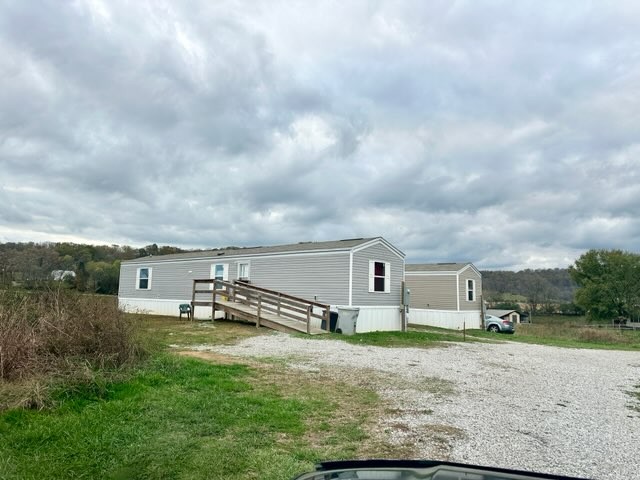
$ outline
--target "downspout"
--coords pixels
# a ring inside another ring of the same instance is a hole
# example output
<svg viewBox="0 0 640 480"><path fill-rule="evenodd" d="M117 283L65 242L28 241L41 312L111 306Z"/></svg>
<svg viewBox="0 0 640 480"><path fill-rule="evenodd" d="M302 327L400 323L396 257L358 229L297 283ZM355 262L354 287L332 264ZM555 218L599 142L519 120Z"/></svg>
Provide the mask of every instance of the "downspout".
<svg viewBox="0 0 640 480"><path fill-rule="evenodd" d="M484 330L485 326L485 314L486 316L485 308L484 297L482 292L480 295L480 314L481 316L480 321L480 325L483 330ZM483 285L482 276L480 273L480 291L483 292Z"/></svg>
<svg viewBox="0 0 640 480"><path fill-rule="evenodd" d="M401 293L402 322L402 326L401 327L403 332L406 332L408 329L408 313L409 305L405 305L406 298L405 297L405 292L407 288L406 285L406 262L404 256L402 260L403 265L403 269Z"/></svg>
<svg viewBox="0 0 640 480"><path fill-rule="evenodd" d="M353 251L351 250L349 254L349 275L348 302L348 306L351 307L352 305L352 297L353 275Z"/></svg>
<svg viewBox="0 0 640 480"><path fill-rule="evenodd" d="M460 296L459 292L460 288L459 281L459 273L456 273L456 289L457 307L457 311L460 312Z"/></svg>

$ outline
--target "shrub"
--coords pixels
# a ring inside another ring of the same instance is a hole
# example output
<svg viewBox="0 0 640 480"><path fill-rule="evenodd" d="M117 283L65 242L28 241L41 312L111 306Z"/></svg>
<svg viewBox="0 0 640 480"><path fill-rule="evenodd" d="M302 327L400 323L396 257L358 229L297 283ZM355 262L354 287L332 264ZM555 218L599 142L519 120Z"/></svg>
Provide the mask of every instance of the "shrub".
<svg viewBox="0 0 640 480"><path fill-rule="evenodd" d="M140 358L144 353L135 324L118 309L114 298L80 294L59 289L53 290L24 292L12 290L0 291L0 378L5 380L24 379L42 374L87 377L87 370L106 369L117 369Z"/></svg>
<svg viewBox="0 0 640 480"><path fill-rule="evenodd" d="M620 331L609 329L584 328L579 330L578 336L581 341L603 343L630 343L630 339L623 336Z"/></svg>

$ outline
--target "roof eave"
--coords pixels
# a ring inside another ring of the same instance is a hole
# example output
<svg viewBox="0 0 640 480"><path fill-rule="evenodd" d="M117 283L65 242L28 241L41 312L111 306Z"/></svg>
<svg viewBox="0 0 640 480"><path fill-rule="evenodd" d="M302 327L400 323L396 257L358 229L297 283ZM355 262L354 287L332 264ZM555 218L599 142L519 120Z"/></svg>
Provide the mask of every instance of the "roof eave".
<svg viewBox="0 0 640 480"><path fill-rule="evenodd" d="M166 262L187 261L208 260L241 258L248 257L272 256L298 254L329 253L327 252L348 252L353 249L348 247L344 248L304 250L297 251L291 250L287 250L279 252L268 252L248 254L234 254L212 255L192 257L184 257L182 258L176 257L168 259L162 259L163 256L154 257L150 256L124 261L120 264L152 263L155 262Z"/></svg>

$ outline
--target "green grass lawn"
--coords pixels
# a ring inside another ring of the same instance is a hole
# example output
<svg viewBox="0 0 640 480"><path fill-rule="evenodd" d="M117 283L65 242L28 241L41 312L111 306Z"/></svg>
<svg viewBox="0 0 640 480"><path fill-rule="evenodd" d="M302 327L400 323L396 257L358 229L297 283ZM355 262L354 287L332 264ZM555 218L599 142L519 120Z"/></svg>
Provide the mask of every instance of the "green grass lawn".
<svg viewBox="0 0 640 480"><path fill-rule="evenodd" d="M477 337L498 340L505 340L572 348L581 348L623 350L640 350L640 331L610 329L606 328L600 328L596 325L587 327L581 321L561 321L549 322L545 321L531 324L520 324L516 326L516 332L512 335L495 334L480 330L471 330L470 334Z"/></svg>
<svg viewBox="0 0 640 480"><path fill-rule="evenodd" d="M338 340L344 341L351 344L390 347L409 347L426 348L444 346L443 342L458 342L463 341L463 333L444 329L429 329L427 330L412 330L405 332L375 332L361 333L353 335L329 334L313 336L312 338L321 340L325 339ZM481 341L478 339L467 336L466 341Z"/></svg>
<svg viewBox="0 0 640 480"><path fill-rule="evenodd" d="M165 317L147 316L141 319L153 334L154 341L162 347L173 345L185 346L203 344L232 344L244 338L256 335L271 334L271 330L263 329L256 329L254 324L226 321L206 322L197 322L179 321ZM462 332L435 328L421 330L413 329L408 332L372 332L353 335L343 335L334 333L310 336L305 334L296 334L301 338L317 340L339 340L354 344L390 347L412 347L427 348L437 346L443 346L443 342L455 342L463 340ZM482 341L477 339L467 337L467 341Z"/></svg>
<svg viewBox="0 0 640 480"><path fill-rule="evenodd" d="M388 347L409 347L426 348L444 346L446 342L490 342L511 341L574 348L586 348L628 350L640 350L640 331L617 330L606 328L599 328L597 324L585 327L586 322L583 317L567 317L550 316L538 317L538 322L531 324L520 324L516 326L516 333L512 335L496 334L476 329L467 330L465 338L463 332L433 327L412 328L407 332L375 332L356 334L351 336L336 334L320 335L312 337L300 336L321 340L331 339L344 341L352 344Z"/></svg>
<svg viewBox="0 0 640 480"><path fill-rule="evenodd" d="M312 469L314 463L320 460L384 454L394 456L393 447L374 445L366 432L366 425L378 415L379 399L371 390L349 386L327 377L292 374L281 365L264 363L251 365L233 364L184 357L166 352L162 344L229 343L235 339L257 334L255 327L221 323L207 326L167 319L141 317L153 342L161 347L150 360L129 374L125 380L98 386L62 388L52 392L56 407L39 411L14 408L0 413L0 478L140 478L282 479Z"/></svg>
<svg viewBox="0 0 640 480"><path fill-rule="evenodd" d="M234 344L244 338L272 332L266 329L257 329L254 324L235 321L216 320L215 322L207 321L195 321L179 320L174 317L143 315L132 315L133 318L140 322L147 335L147 340L156 348L164 348L170 345L222 344Z"/></svg>

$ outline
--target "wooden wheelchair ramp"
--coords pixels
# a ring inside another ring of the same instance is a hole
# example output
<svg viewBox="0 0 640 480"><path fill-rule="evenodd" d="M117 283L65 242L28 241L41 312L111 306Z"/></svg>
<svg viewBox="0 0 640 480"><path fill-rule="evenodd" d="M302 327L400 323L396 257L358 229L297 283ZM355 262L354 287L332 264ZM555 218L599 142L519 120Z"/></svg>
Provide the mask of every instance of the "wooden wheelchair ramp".
<svg viewBox="0 0 640 480"><path fill-rule="evenodd" d="M288 333L298 332L315 335L329 332L330 324L330 309L327 305L238 281L231 282L212 279L195 279L193 283L193 289L191 305L192 316L196 307L210 307L213 320L217 311L223 311L226 319L238 319L255 323L257 328L261 326ZM324 320L326 331L319 328Z"/></svg>

